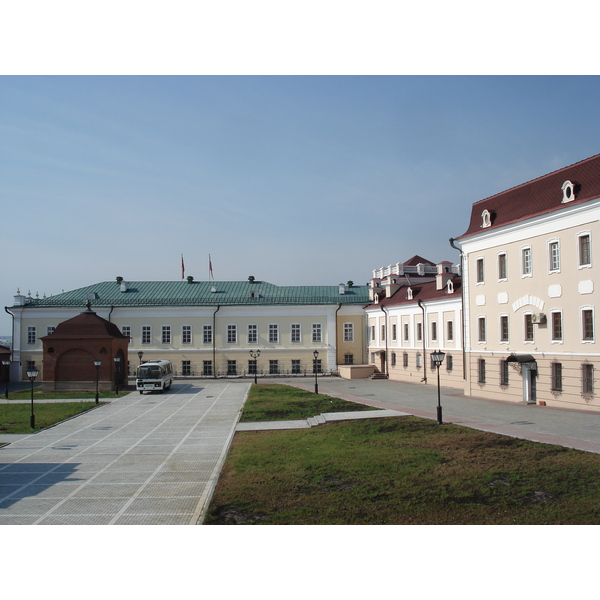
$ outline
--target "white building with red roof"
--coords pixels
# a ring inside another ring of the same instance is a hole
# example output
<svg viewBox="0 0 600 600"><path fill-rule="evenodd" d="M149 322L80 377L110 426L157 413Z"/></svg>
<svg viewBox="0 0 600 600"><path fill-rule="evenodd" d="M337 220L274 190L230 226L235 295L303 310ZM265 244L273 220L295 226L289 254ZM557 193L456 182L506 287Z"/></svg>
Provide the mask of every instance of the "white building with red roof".
<svg viewBox="0 0 600 600"><path fill-rule="evenodd" d="M418 383L436 383L430 359L431 351L442 350L446 354L443 366L443 385L460 388L464 386L463 369L461 304L461 279L458 266L446 261L436 264L418 255L405 262L375 270L370 285L371 304L366 307L368 331L368 347L369 359L377 374L394 380Z"/></svg>
<svg viewBox="0 0 600 600"><path fill-rule="evenodd" d="M600 302L595 273L600 259L595 256L600 243L600 154L473 204L469 228L455 241L461 246L464 293L465 337L465 394L510 401L600 410L597 376L600 360L596 336L595 311Z"/></svg>

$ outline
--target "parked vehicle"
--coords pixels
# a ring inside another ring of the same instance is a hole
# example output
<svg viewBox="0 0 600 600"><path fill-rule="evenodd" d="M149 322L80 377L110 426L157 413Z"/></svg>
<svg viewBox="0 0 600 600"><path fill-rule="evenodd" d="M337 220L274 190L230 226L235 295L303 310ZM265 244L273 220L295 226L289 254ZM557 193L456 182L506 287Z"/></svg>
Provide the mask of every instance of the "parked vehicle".
<svg viewBox="0 0 600 600"><path fill-rule="evenodd" d="M151 360L145 362L138 367L136 377L136 389L142 394L146 391L158 391L163 392L171 387L173 380L173 369L171 361L165 360Z"/></svg>

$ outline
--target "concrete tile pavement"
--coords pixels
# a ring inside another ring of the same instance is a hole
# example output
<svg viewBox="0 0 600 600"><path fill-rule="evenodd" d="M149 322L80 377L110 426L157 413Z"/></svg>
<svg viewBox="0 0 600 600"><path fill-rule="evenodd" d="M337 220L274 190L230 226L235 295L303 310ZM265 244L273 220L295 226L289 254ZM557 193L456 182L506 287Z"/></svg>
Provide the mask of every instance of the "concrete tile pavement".
<svg viewBox="0 0 600 600"><path fill-rule="evenodd" d="M145 395L134 393L44 431L21 437L0 449L0 524L194 524L200 521L217 480L249 387L249 382L217 380L178 384L167 394Z"/></svg>

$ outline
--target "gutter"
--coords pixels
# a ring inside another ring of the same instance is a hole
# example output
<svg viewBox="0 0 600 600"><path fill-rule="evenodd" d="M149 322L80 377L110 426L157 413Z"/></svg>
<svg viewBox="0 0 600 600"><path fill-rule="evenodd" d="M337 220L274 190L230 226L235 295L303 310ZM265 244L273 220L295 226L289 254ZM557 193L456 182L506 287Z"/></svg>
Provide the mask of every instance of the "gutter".
<svg viewBox="0 0 600 600"><path fill-rule="evenodd" d="M11 359L11 363L13 358L14 344L14 328L15 316L5 305L5 312L12 316L11 338L11 354L10 352ZM10 366L9 368L9 381L10 379Z"/></svg>
<svg viewBox="0 0 600 600"><path fill-rule="evenodd" d="M427 383L427 371L426 364L427 366L426 347L426 337L427 327L425 319L426 319L425 312L425 308L421 300L418 298L417 302L423 313L422 337L423 347L423 361L424 375L421 382Z"/></svg>
<svg viewBox="0 0 600 600"><path fill-rule="evenodd" d="M336 359L336 364L335 366L337 371L338 358L342 358L338 356L338 346L339 348L338 341L338 313L342 306L342 303L338 303L338 306L335 312L335 347L336 353L335 351Z"/></svg>
<svg viewBox="0 0 600 600"><path fill-rule="evenodd" d="M462 341L463 367L463 379L466 380L466 341L465 336L466 332L465 311L465 275L464 254L461 248L456 245L454 238L450 238L449 242L452 248L458 251L460 255L461 267L461 309Z"/></svg>
<svg viewBox="0 0 600 600"><path fill-rule="evenodd" d="M220 305L218 305L217 308L213 314L213 330L212 334L213 340L213 377L217 380L216 359L216 314L220 309Z"/></svg>
<svg viewBox="0 0 600 600"><path fill-rule="evenodd" d="M385 310L384 306L380 306L380 308L384 314L385 338L385 373L389 378L388 355L388 314Z"/></svg>

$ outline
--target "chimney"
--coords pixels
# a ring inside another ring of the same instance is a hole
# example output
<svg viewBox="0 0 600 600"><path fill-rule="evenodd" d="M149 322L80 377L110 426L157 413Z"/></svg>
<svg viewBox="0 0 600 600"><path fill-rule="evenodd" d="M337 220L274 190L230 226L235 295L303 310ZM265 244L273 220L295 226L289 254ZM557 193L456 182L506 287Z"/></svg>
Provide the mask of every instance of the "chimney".
<svg viewBox="0 0 600 600"><path fill-rule="evenodd" d="M444 261L436 265L437 269L436 280L436 290L441 290L447 287L448 281L454 278L455 274L452 269L452 263L448 261Z"/></svg>

